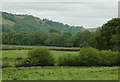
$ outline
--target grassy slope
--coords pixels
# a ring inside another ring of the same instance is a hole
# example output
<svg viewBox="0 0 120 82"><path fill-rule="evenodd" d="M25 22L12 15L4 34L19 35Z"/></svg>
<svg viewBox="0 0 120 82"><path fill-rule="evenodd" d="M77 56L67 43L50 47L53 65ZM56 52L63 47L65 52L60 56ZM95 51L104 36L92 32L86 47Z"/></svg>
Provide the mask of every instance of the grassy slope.
<svg viewBox="0 0 120 82"><path fill-rule="evenodd" d="M23 68L7 68L3 69L3 74L2 76L3 80L117 80L118 78L118 67L33 67L25 68L21 67Z"/></svg>
<svg viewBox="0 0 120 82"><path fill-rule="evenodd" d="M12 27L13 27L15 23L9 20L3 18L2 21L3 26L4 25L8 25Z"/></svg>
<svg viewBox="0 0 120 82"><path fill-rule="evenodd" d="M3 32L7 32L11 30L17 31L18 32L22 31L23 32L34 32L39 30L44 31L48 33L49 30L53 28L56 28L60 30L62 34L65 32L69 32L73 34L73 35L77 33L77 32L81 32L83 28L81 26L76 28L72 26L66 25L62 23L56 22L50 20L44 19L42 20L37 17L36 17L29 15L15 15L10 13L2 12L2 21L3 21L2 25L4 25L3 28ZM9 28L11 29L8 29Z"/></svg>

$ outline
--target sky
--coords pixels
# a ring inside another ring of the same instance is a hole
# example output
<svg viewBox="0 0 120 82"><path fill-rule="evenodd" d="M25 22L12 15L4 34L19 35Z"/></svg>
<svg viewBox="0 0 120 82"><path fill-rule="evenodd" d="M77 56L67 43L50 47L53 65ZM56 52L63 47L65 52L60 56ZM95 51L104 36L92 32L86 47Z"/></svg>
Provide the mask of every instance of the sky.
<svg viewBox="0 0 120 82"><path fill-rule="evenodd" d="M76 0L75 2L71 2L74 0L69 0L65 2L62 0L52 1L54 0L46 0L46 2L44 2L41 0L34 0L34 3L33 0L5 0L3 1L2 2L2 11L7 12L9 12L15 14L27 14L35 16L41 18L39 19L44 19L44 18L55 21L62 22L62 23L77 26L83 26L85 28L96 28L101 26L107 22L107 21L112 19L113 18L117 18L118 16L118 0L100 0L87 0L81 1L83 0Z"/></svg>
<svg viewBox="0 0 120 82"><path fill-rule="evenodd" d="M120 0L0 0L3 2L118 2Z"/></svg>

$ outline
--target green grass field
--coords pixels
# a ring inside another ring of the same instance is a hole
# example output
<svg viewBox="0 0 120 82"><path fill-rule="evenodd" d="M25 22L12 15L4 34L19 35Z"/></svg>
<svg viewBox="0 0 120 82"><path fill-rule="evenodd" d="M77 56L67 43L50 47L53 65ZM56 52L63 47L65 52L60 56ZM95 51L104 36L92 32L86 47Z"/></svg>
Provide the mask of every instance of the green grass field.
<svg viewBox="0 0 120 82"><path fill-rule="evenodd" d="M18 63L22 62L22 60L18 60L16 61L17 58L23 58L21 59L27 58L28 54L27 56L29 50L2 50L2 59L3 57L2 63L2 67L14 67L16 63ZM51 55L52 53L54 58L56 61L58 57L59 59L59 56L66 55L71 55L69 54L74 55L72 54L77 55L78 53L79 52L72 51L68 52L70 51L51 51Z"/></svg>
<svg viewBox="0 0 120 82"><path fill-rule="evenodd" d="M2 58L6 58L4 57L11 58L18 58L16 57L26 58L27 56L28 50L2 50ZM73 54L77 54L79 52L69 51L71 52L67 51L51 51L51 52L55 58L57 58L62 55Z"/></svg>
<svg viewBox="0 0 120 82"><path fill-rule="evenodd" d="M2 50L2 58L6 58L4 57L11 58L15 58L19 57L26 58L27 56L28 50Z"/></svg>
<svg viewBox="0 0 120 82"><path fill-rule="evenodd" d="M118 67L30 67L26 68L22 67L20 68L4 68L3 70L2 79L5 80L118 80Z"/></svg>
<svg viewBox="0 0 120 82"><path fill-rule="evenodd" d="M2 71L3 72L2 75L2 79L5 80L118 80L118 67L55 67L57 66L53 67L24 67L16 68L13 66L14 67L10 67L14 64L14 59L17 58L21 57L22 58L26 58L27 56L28 50L2 50L2 57L4 58L8 57L7 58L5 61L4 59L4 63L7 64L9 63L11 66L6 68L3 68ZM71 54L72 56L72 54L77 55L78 53L79 52L67 51L51 51L51 52L55 58L56 60L59 56L63 55L67 55Z"/></svg>

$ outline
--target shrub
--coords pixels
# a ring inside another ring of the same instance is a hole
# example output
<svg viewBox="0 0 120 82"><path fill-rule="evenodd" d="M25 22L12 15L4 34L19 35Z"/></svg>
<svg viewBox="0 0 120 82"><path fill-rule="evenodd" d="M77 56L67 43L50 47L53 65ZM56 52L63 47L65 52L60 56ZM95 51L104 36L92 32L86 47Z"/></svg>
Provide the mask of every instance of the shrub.
<svg viewBox="0 0 120 82"><path fill-rule="evenodd" d="M27 59L23 62L25 67L25 65L28 66L53 66L54 64L54 60L53 56L50 51L46 48L42 47L38 48L36 48L28 52L28 59Z"/></svg>
<svg viewBox="0 0 120 82"><path fill-rule="evenodd" d="M22 60L22 57L18 57L14 60Z"/></svg>
<svg viewBox="0 0 120 82"><path fill-rule="evenodd" d="M14 62L15 67L23 67L25 63L24 62L26 58L23 58L19 57L15 59L15 64Z"/></svg>
<svg viewBox="0 0 120 82"><path fill-rule="evenodd" d="M16 66L14 67L23 67L24 65L23 60L19 60L15 61L14 65Z"/></svg>
<svg viewBox="0 0 120 82"><path fill-rule="evenodd" d="M32 62L31 58L27 58L23 60L20 66L29 67L34 66L34 64Z"/></svg>
<svg viewBox="0 0 120 82"><path fill-rule="evenodd" d="M120 52L117 52L117 60L116 65L120 66Z"/></svg>
<svg viewBox="0 0 120 82"><path fill-rule="evenodd" d="M89 47L85 47L87 48L82 48L80 51L78 56L79 60L79 65L82 66L96 66L100 65L100 61L99 50Z"/></svg>
<svg viewBox="0 0 120 82"><path fill-rule="evenodd" d="M114 52L110 50L106 51L108 50L104 50L100 52L101 60L102 61L101 65L106 66L111 66L116 65L118 56L118 54L117 56L118 52Z"/></svg>
<svg viewBox="0 0 120 82"><path fill-rule="evenodd" d="M78 66L78 56L76 55L70 55L72 54L68 55L70 54L66 55L68 54L60 56L57 60L57 65L60 66Z"/></svg>

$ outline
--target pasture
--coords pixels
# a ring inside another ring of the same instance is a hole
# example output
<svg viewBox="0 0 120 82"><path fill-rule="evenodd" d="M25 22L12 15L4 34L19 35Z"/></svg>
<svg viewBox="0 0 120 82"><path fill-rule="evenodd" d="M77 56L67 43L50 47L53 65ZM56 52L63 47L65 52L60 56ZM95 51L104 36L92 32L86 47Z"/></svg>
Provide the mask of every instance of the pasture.
<svg viewBox="0 0 120 82"><path fill-rule="evenodd" d="M6 68L2 68L2 79L5 80L118 80L118 69L117 65L116 67L81 67L83 66L79 67L71 67L73 66L68 67L64 66L66 67L60 66L54 66L38 67L40 66L36 67L15 67L14 65L17 58L22 58L22 59L27 58L27 54L29 50L2 50L2 55L4 66ZM51 52L53 55L55 59L56 59L63 55L63 56L66 55L78 55L79 52L77 51L51 51ZM18 63L22 61L18 59L17 62Z"/></svg>
<svg viewBox="0 0 120 82"><path fill-rule="evenodd" d="M20 68L3 68L3 72L2 77L3 80L118 80L118 67L22 67Z"/></svg>
<svg viewBox="0 0 120 82"><path fill-rule="evenodd" d="M10 58L19 58L17 57L26 58L27 56L27 54L29 50L2 50L2 58L7 58L5 57ZM51 52L55 58L55 59L62 55L72 54L76 54L75 55L79 53L75 51L69 51L71 52L67 51L51 51Z"/></svg>
<svg viewBox="0 0 120 82"><path fill-rule="evenodd" d="M2 63L2 67L14 67L14 66L17 62L18 64L21 63L22 60L28 57L28 55L27 55L29 50L2 50L2 59L3 57ZM51 55L52 53L55 60L57 60L57 58L61 57L59 56L70 55L76 55L79 53L76 51L69 51L71 52L67 51L51 51Z"/></svg>

